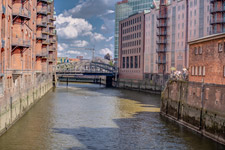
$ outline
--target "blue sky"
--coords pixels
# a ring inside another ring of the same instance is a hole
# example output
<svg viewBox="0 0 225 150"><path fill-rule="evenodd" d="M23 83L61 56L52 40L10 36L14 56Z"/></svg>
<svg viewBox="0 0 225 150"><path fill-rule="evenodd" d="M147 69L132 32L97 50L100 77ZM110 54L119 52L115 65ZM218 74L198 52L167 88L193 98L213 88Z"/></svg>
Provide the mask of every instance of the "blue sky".
<svg viewBox="0 0 225 150"><path fill-rule="evenodd" d="M57 31L58 35L58 56L64 56L74 58L77 56L83 56L86 58L91 58L91 52L83 50L76 49L76 47L84 47L91 48L95 47L96 52L96 56L102 57L108 53L113 57L114 45L114 36L115 14L115 3L120 0L55 0L56 22Z"/></svg>

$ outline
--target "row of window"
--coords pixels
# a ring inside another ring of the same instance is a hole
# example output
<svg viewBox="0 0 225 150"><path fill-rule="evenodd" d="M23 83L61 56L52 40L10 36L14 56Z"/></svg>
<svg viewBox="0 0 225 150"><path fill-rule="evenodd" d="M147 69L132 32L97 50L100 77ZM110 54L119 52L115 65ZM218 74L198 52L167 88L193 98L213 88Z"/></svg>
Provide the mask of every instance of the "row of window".
<svg viewBox="0 0 225 150"><path fill-rule="evenodd" d="M122 54L127 54L140 53L141 52L141 48L135 48L127 50L122 50Z"/></svg>
<svg viewBox="0 0 225 150"><path fill-rule="evenodd" d="M205 66L192 66L191 69L191 75L194 76L205 76Z"/></svg>
<svg viewBox="0 0 225 150"><path fill-rule="evenodd" d="M123 57L123 66L121 67L126 68L128 68L126 69L131 68L140 68L140 56L132 56L128 57Z"/></svg>
<svg viewBox="0 0 225 150"><path fill-rule="evenodd" d="M195 55L202 55L203 52L202 47L203 46L197 46L199 47L194 47L194 51ZM219 53L225 51L225 43L218 43L218 51Z"/></svg>
<svg viewBox="0 0 225 150"><path fill-rule="evenodd" d="M141 30L141 24L137 25L126 29L123 29L122 33L125 34L129 33L134 31Z"/></svg>
<svg viewBox="0 0 225 150"><path fill-rule="evenodd" d="M134 33L123 37L123 41L129 40L137 38L140 38L141 36L141 32L137 32L139 33Z"/></svg>
<svg viewBox="0 0 225 150"><path fill-rule="evenodd" d="M203 51L202 50L202 46L198 46L200 47L194 47L194 51L195 55L202 55Z"/></svg>
<svg viewBox="0 0 225 150"><path fill-rule="evenodd" d="M141 45L141 40L137 40L135 41L124 43L122 44L122 48L134 46L138 46Z"/></svg>
<svg viewBox="0 0 225 150"><path fill-rule="evenodd" d="M131 20L125 22L121 24L122 27L126 27L134 24L137 23L141 22L141 16L136 18L135 18Z"/></svg>

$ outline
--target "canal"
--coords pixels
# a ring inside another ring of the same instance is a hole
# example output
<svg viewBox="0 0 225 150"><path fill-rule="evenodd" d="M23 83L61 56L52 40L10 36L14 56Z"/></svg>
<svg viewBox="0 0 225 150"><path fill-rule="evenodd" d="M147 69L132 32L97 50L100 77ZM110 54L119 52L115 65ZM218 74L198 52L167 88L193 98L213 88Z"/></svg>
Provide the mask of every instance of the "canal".
<svg viewBox="0 0 225 150"><path fill-rule="evenodd" d="M99 85L87 84L70 84L69 87L62 85L51 91L44 97L20 120L6 133L0 137L0 150L215 150L225 149L222 145L216 143L173 122L161 117L159 113L160 101L160 96L147 94L139 92L125 90L105 88Z"/></svg>

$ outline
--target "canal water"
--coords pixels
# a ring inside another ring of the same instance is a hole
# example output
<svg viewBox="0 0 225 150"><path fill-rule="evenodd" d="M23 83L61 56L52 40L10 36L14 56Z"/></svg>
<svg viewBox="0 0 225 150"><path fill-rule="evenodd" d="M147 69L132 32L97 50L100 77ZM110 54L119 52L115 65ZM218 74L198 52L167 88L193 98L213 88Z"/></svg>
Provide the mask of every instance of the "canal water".
<svg viewBox="0 0 225 150"><path fill-rule="evenodd" d="M224 150L225 147L210 140L160 116L159 112L160 100L159 96L147 94L139 92L125 90L105 88L102 86L90 84L70 84L69 87L62 85L51 91L40 101L20 120L6 133L0 137L0 150L215 150Z"/></svg>

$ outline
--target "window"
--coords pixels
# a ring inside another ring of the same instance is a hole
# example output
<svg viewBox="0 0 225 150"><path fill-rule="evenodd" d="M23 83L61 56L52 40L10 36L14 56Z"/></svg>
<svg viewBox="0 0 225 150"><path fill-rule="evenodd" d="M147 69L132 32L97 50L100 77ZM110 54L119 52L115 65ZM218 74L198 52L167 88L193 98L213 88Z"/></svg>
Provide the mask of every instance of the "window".
<svg viewBox="0 0 225 150"><path fill-rule="evenodd" d="M129 68L129 57L127 57L127 63L126 68Z"/></svg>
<svg viewBox="0 0 225 150"><path fill-rule="evenodd" d="M125 57L123 57L123 68L125 68Z"/></svg>
<svg viewBox="0 0 225 150"><path fill-rule="evenodd" d="M200 65L199 70L199 76L203 75L202 74L202 67Z"/></svg>
<svg viewBox="0 0 225 150"><path fill-rule="evenodd" d="M222 52L223 50L223 43L218 43L218 52Z"/></svg>
<svg viewBox="0 0 225 150"><path fill-rule="evenodd" d="M193 65L192 68L191 75L194 76L194 70L195 72Z"/></svg>
<svg viewBox="0 0 225 150"><path fill-rule="evenodd" d="M199 54L198 53L198 50L196 46L194 49L195 55Z"/></svg>
<svg viewBox="0 0 225 150"><path fill-rule="evenodd" d="M205 76L205 66L203 66L202 71L202 75Z"/></svg>
<svg viewBox="0 0 225 150"><path fill-rule="evenodd" d="M130 68L133 68L133 56L131 56L130 59Z"/></svg>
<svg viewBox="0 0 225 150"><path fill-rule="evenodd" d="M223 66L223 77L225 77L225 66Z"/></svg>
<svg viewBox="0 0 225 150"><path fill-rule="evenodd" d="M195 74L197 77L198 73L198 67L196 65L195 70Z"/></svg>
<svg viewBox="0 0 225 150"><path fill-rule="evenodd" d="M135 58L135 68L138 68L138 59L137 61L138 57L136 55Z"/></svg>
<svg viewBox="0 0 225 150"><path fill-rule="evenodd" d="M201 56L202 52L202 48L203 47L199 46L199 53Z"/></svg>

